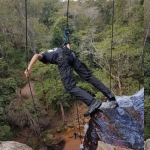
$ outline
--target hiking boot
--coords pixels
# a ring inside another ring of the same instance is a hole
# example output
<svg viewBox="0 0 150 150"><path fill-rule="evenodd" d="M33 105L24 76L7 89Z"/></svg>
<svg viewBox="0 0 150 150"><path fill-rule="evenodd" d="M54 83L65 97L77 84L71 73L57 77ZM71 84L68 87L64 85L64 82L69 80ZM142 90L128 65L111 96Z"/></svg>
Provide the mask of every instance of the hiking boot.
<svg viewBox="0 0 150 150"><path fill-rule="evenodd" d="M116 99L113 95L110 99L109 97L109 101L116 101Z"/></svg>
<svg viewBox="0 0 150 150"><path fill-rule="evenodd" d="M110 108L112 108L119 107L119 103L118 105L117 101L109 101L108 99L109 107Z"/></svg>
<svg viewBox="0 0 150 150"><path fill-rule="evenodd" d="M108 101L112 103L111 104L112 108L117 107L119 107L118 103L115 97L115 96L110 93L109 93L107 97L108 97Z"/></svg>
<svg viewBox="0 0 150 150"><path fill-rule="evenodd" d="M92 112L96 110L96 108L98 108L101 104L102 103L97 100L93 99L88 107L88 111L84 114L84 118L85 117L89 116Z"/></svg>
<svg viewBox="0 0 150 150"><path fill-rule="evenodd" d="M111 93L107 93L106 96L109 100L110 101L115 101L116 100L115 96Z"/></svg>
<svg viewBox="0 0 150 150"><path fill-rule="evenodd" d="M113 95L111 98L110 97L108 101L111 102L112 107L114 108L115 107L119 107L119 105L115 97Z"/></svg>

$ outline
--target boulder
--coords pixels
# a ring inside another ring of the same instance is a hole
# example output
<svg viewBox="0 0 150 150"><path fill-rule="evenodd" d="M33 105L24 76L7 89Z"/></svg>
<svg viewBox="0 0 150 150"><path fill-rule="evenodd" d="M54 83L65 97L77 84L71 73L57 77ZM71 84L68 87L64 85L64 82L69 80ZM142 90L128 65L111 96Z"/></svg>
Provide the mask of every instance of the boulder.
<svg viewBox="0 0 150 150"><path fill-rule="evenodd" d="M145 150L150 150L150 139L147 139L145 142Z"/></svg>
<svg viewBox="0 0 150 150"><path fill-rule="evenodd" d="M117 101L120 107L110 108L110 104L111 103L107 102L102 103L101 107L91 114L91 118L89 122L89 127L86 133L84 140L84 148L87 150L95 150L97 149L98 141L101 141L105 143L110 144L114 146L118 146L124 148L128 148L136 150L143 150L144 148L144 88L143 88L135 94L131 96L116 96Z"/></svg>
<svg viewBox="0 0 150 150"><path fill-rule="evenodd" d="M128 147L128 149L115 146L109 145L111 144L106 144L103 142L99 141L98 144L97 150L132 150L134 149L129 149Z"/></svg>
<svg viewBox="0 0 150 150"><path fill-rule="evenodd" d="M4 142L0 141L0 150L34 150L28 146L24 144L12 141L6 141Z"/></svg>

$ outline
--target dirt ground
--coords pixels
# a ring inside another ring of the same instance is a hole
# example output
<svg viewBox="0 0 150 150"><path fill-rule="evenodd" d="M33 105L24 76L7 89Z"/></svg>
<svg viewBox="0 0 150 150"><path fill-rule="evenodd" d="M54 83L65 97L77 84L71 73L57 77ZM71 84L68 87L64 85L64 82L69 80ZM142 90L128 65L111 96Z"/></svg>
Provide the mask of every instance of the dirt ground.
<svg viewBox="0 0 150 150"><path fill-rule="evenodd" d="M69 131L65 132L62 134L61 133L61 137L65 140L65 147L61 150L78 150L80 146L81 142L81 140L78 136L75 140L74 136L74 132L76 131L70 131L68 132ZM26 142L26 137L24 137L28 135L26 135L28 131L28 129L25 129L25 130L21 132L21 134L17 137L12 140L14 141L25 144ZM78 133L80 132L78 131L77 131ZM82 133L83 135L83 132Z"/></svg>
<svg viewBox="0 0 150 150"><path fill-rule="evenodd" d="M65 134L62 136L65 140L66 143L64 149L62 150L78 150L80 146L81 142L81 140L78 136L75 140L74 135L74 131L70 131L69 134ZM69 139L68 135L71 136L72 135L71 139L70 137Z"/></svg>
<svg viewBox="0 0 150 150"><path fill-rule="evenodd" d="M65 141L66 142L65 146L63 150L78 150L80 146L81 142L81 140L78 136L75 140L74 135L74 133L75 131L79 133L79 129L75 129L77 130L67 130L62 133L61 133L55 136L57 136L61 135L61 136ZM78 120L77 119L77 111L76 104L75 104L70 113L66 113L65 115L67 122L67 123L71 124L74 123L72 124L77 124ZM28 129L23 129L17 137L13 139L15 141L26 144L26 138L30 132L30 130ZM86 105L79 102L78 103L78 107L79 119L82 120L81 122L83 122L84 118L83 115L84 113L87 109ZM23 88L21 90L21 94L26 97L31 98L30 92L28 84ZM34 97L36 97L36 94L34 90L34 83L32 82L29 84L31 85L31 89L33 93ZM55 118L55 123L56 121L58 124L59 120L58 122L56 120L58 120L56 119L61 120L61 117L57 117L57 119ZM84 132L83 129L84 128L81 128L81 132L82 136ZM15 92L17 93L16 94L20 95L19 94L19 90Z"/></svg>

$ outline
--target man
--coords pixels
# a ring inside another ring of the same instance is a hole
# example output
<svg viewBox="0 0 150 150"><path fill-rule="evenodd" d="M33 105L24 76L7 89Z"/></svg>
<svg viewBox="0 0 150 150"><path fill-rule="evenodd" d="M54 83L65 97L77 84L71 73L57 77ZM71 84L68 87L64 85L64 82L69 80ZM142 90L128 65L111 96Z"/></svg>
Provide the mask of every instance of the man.
<svg viewBox="0 0 150 150"><path fill-rule="evenodd" d="M78 133L76 132L74 132L74 136L75 140L78 135Z"/></svg>
<svg viewBox="0 0 150 150"><path fill-rule="evenodd" d="M53 64L57 64L61 77L62 82L65 88L69 93L73 95L78 99L85 103L88 107L88 111L84 114L85 117L89 115L97 108L101 105L101 102L97 100L92 96L88 93L80 88L76 86L76 82L73 75L71 68L72 68L85 80L90 83L105 95L108 99L108 100L113 102L114 103L116 102L115 98L108 89L103 83L93 76L89 70L86 65L79 60L76 55L71 49L70 45L68 44L67 44L62 48L57 48L52 50L48 50L40 54L35 54L32 58L29 64L27 69L24 73L26 77L29 77L31 72L32 67L36 62L38 60L45 64L49 64L47 63Z"/></svg>

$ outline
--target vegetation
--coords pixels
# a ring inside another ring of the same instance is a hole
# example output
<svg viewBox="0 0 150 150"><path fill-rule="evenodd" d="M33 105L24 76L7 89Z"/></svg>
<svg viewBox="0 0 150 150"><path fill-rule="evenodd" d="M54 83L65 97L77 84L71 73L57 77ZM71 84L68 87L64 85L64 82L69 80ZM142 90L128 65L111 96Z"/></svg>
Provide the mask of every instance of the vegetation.
<svg viewBox="0 0 150 150"><path fill-rule="evenodd" d="M149 96L150 92L149 85L150 82L149 75L150 70L149 65L149 49L150 45L149 34L145 48L144 46L145 56L145 65L143 65L143 43L145 35L144 29L147 28L149 21L149 11L150 6L148 0L143 1L133 0L115 0L114 27L114 36L113 41L112 60L110 55L112 36L111 38L112 28L112 1L100 0L97 1L89 0L75 2L70 0L69 15L69 26L71 30L70 42L73 50L75 50L81 60L85 62L95 76L103 82L108 88L110 84L109 78L111 77L112 85L112 92L116 95L131 95L144 86L146 90L145 107L145 122L146 130L145 138L150 138L150 125L149 114L150 116ZM25 86L27 82L23 74L28 62L35 52L40 52L54 47L58 47L62 45L63 41L64 30L66 25L66 12L67 2L62 2L58 0L40 0L28 1L28 29L27 33L28 43L28 54L26 57L26 45L25 40L26 36L25 29L25 5L24 1L18 0L12 0L10 4L10 0L0 1L0 79L0 140L8 140L13 137L13 126L20 128L29 127L35 132L37 128L35 111L32 102L30 98L18 94L17 90ZM57 67L54 65L44 65L39 62L37 62L32 71L31 79L35 84L35 88L37 95L35 99L39 118L40 118L40 126L41 124L45 129L49 123L42 125L42 118L46 119L46 112L53 110L54 114L57 115L62 113L72 107L74 98L67 93L62 85ZM79 86L99 99L103 99L103 95L91 85L84 81L75 73L75 77ZM144 66L145 68L145 86L144 83ZM112 68L110 74L110 67Z"/></svg>
<svg viewBox="0 0 150 150"><path fill-rule="evenodd" d="M149 50L150 46L150 30L149 32L150 28L150 20L149 15L150 17L150 12L148 10L150 7L149 1L145 0L143 6L144 4L144 19L145 35L146 40L145 38L144 56L144 85L145 91L144 89L145 99L145 105L144 112L145 116L144 129L145 139L146 139L150 138L150 118L149 120L150 112L150 68L149 66L150 62L150 58L149 54L150 54Z"/></svg>

